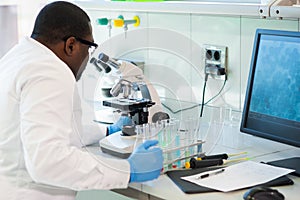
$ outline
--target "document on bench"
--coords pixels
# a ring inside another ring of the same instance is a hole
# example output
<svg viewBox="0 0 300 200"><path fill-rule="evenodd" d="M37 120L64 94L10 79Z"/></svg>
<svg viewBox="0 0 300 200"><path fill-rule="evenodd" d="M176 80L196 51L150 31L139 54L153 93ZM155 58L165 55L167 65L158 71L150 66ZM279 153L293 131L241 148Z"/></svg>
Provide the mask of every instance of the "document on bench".
<svg viewBox="0 0 300 200"><path fill-rule="evenodd" d="M247 161L226 167L222 173L215 173L205 172L191 176L181 177L181 179L194 183L198 185L206 187L224 192L227 192L244 188L251 187L256 185L265 183L295 171L295 170L277 167L261 163L250 161ZM211 176L204 176L208 173L213 175ZM207 178L200 178L205 177Z"/></svg>

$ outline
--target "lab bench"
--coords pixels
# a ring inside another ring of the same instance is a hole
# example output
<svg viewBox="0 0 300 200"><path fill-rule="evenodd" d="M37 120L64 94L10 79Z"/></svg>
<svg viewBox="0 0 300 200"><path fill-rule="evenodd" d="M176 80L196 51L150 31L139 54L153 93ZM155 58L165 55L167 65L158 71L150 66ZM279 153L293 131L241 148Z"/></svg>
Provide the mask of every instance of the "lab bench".
<svg viewBox="0 0 300 200"><path fill-rule="evenodd" d="M217 141L214 145L209 154L229 153L247 152L247 157L251 158L251 160L258 162L267 162L292 157L300 156L300 149L295 147L252 136L239 132L239 126L233 126L229 124L223 127L223 131L215 138ZM134 199L178 199L186 199L191 200L195 199L200 200L215 200L224 199L222 200L242 199L243 195L247 190L247 189L224 193L222 192L212 192L193 194L185 194L168 176L164 174L155 180L143 183L130 183L128 189L116 189L112 191ZM284 195L287 200L294 200L299 199L300 183L300 178L292 175L287 176L294 181L293 185L282 186L278 187L271 187L278 190ZM98 154L103 154L98 146L88 147L91 152ZM224 184L226 184L226 180L224 180Z"/></svg>

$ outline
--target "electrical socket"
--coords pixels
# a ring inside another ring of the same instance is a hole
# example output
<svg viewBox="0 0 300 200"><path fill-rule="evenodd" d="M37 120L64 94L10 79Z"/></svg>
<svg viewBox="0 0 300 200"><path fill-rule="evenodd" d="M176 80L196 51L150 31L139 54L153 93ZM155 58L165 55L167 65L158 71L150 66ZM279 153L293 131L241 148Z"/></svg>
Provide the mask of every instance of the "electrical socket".
<svg viewBox="0 0 300 200"><path fill-rule="evenodd" d="M227 67L227 48L226 46L222 46L212 45L207 44L203 46L204 58L204 73L210 75L212 78L224 80L226 79L228 74Z"/></svg>

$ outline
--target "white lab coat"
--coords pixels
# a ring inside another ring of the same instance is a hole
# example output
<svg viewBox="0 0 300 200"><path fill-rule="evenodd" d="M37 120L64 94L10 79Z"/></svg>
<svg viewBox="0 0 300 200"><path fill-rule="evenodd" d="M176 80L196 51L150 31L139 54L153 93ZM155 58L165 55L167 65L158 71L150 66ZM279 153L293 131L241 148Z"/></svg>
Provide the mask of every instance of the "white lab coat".
<svg viewBox="0 0 300 200"><path fill-rule="evenodd" d="M0 60L0 180L0 200L64 200L75 199L76 191L94 189L127 188L130 174L130 167L128 161L111 159L97 156L81 148L85 142L94 142L100 139L103 133L97 132L92 132L87 136L82 135L80 119L80 109L75 79L70 69L51 51L43 45L30 38L25 38Z"/></svg>

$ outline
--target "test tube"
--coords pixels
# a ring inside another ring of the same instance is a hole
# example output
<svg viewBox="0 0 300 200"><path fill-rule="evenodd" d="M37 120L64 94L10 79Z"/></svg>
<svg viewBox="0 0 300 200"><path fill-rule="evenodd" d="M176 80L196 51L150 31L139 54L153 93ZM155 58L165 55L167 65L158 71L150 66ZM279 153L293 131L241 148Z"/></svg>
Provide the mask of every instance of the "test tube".
<svg viewBox="0 0 300 200"><path fill-rule="evenodd" d="M197 118L195 132L195 139L197 143L201 142L203 141L203 137L200 130L202 129L200 129L201 125L201 118ZM202 153L202 143L200 144L198 144L196 148L196 151L198 155L201 153Z"/></svg>
<svg viewBox="0 0 300 200"><path fill-rule="evenodd" d="M175 143L176 147L180 147L181 143L180 142L180 133L177 129L175 136ZM179 148L175 153L176 153L176 159L182 158L181 157L181 152ZM181 162L179 159L176 163L176 168L177 168L181 166Z"/></svg>
<svg viewBox="0 0 300 200"><path fill-rule="evenodd" d="M175 121L170 121L168 124L168 148L171 149L176 148L176 134L177 130ZM174 168L176 164L171 162L177 159L176 151L170 151L168 155L168 160L170 163L170 165L168 165L168 169L170 169Z"/></svg>
<svg viewBox="0 0 300 200"><path fill-rule="evenodd" d="M180 143L180 139L179 124L180 124L178 119L177 121L174 117L172 120L171 118L171 124L172 122L174 126L172 130L172 137L173 147L175 148L179 148L181 144ZM180 149L178 149L173 152L172 160L177 160L177 161L173 163L172 168L177 168L181 166L181 164L180 160L178 160L181 156L181 154Z"/></svg>
<svg viewBox="0 0 300 200"><path fill-rule="evenodd" d="M171 149L175 147L176 147L175 138L176 134L178 127L177 129L178 120L172 119L165 119L167 120L162 120L160 121L161 127L162 130L159 133L158 137L161 142L161 148L165 151L167 151L168 152L164 152L164 163L166 163L164 166L164 171L166 171L169 169L173 168L173 163L171 162L177 158L177 155L173 152L175 151L168 151Z"/></svg>
<svg viewBox="0 0 300 200"><path fill-rule="evenodd" d="M184 165L184 163L189 161L188 159L184 159L185 158L189 155L188 154L187 148L185 148L183 147L187 145L187 135L186 124L186 120L181 120L180 123L178 132L180 139L180 144L182 147L180 150L180 157L184 158L180 161L183 162L179 165Z"/></svg>
<svg viewBox="0 0 300 200"><path fill-rule="evenodd" d="M168 124L169 120L167 119L165 120L161 120L162 126L162 130L161 135L162 133L161 137L162 143L161 142L162 148L166 148L168 143Z"/></svg>
<svg viewBox="0 0 300 200"><path fill-rule="evenodd" d="M153 139L158 140L157 136L156 123L149 123L149 139Z"/></svg>
<svg viewBox="0 0 300 200"><path fill-rule="evenodd" d="M190 145L193 144L194 128L194 119L190 118L185 122L186 126L186 137L187 135L186 141L186 145ZM191 146L187 148L187 156L189 156L193 154L194 154L193 149L193 147Z"/></svg>
<svg viewBox="0 0 300 200"><path fill-rule="evenodd" d="M155 137L158 139L158 145L164 152L165 147L165 138L164 140L165 128L166 124L165 123L162 119L161 121L157 121L154 125L156 132L157 132ZM163 152L164 162L166 162L165 160L166 156ZM165 172L166 169L165 166L163 166Z"/></svg>
<svg viewBox="0 0 300 200"><path fill-rule="evenodd" d="M136 138L133 149L136 149L139 145L143 143L145 137L143 129L143 126L141 125L137 125L135 126Z"/></svg>
<svg viewBox="0 0 300 200"><path fill-rule="evenodd" d="M197 154L199 155L202 151L202 143L198 144L203 141L203 137L201 133L202 133L201 130L201 119L203 118L195 118L194 125L194 143L199 143L196 145L195 145L194 149Z"/></svg>
<svg viewBox="0 0 300 200"><path fill-rule="evenodd" d="M159 143L158 145L161 147L162 147L162 128L163 130L162 123L159 121L158 121L152 125L155 127L153 128L155 131L155 139L157 139Z"/></svg>
<svg viewBox="0 0 300 200"><path fill-rule="evenodd" d="M144 136L144 141L147 140L151 139L150 130L150 128L149 123L146 123L142 125Z"/></svg>
<svg viewBox="0 0 300 200"><path fill-rule="evenodd" d="M183 121L184 146L185 146L184 151L185 162L189 162L189 158L191 155L195 155L195 152L197 152L197 144L196 146L197 139L197 135L196 135L198 127L198 119L196 118L189 118Z"/></svg>
<svg viewBox="0 0 300 200"><path fill-rule="evenodd" d="M165 119L167 120L162 120L163 128L164 126L163 133L163 141L165 151L167 149L168 149L172 148L171 137L172 128L172 124L171 124L169 119ZM166 171L172 168L172 164L170 163L172 160L173 159L172 152L167 152L169 153L165 153L164 158L165 162L170 164L165 165L164 167L165 171Z"/></svg>

